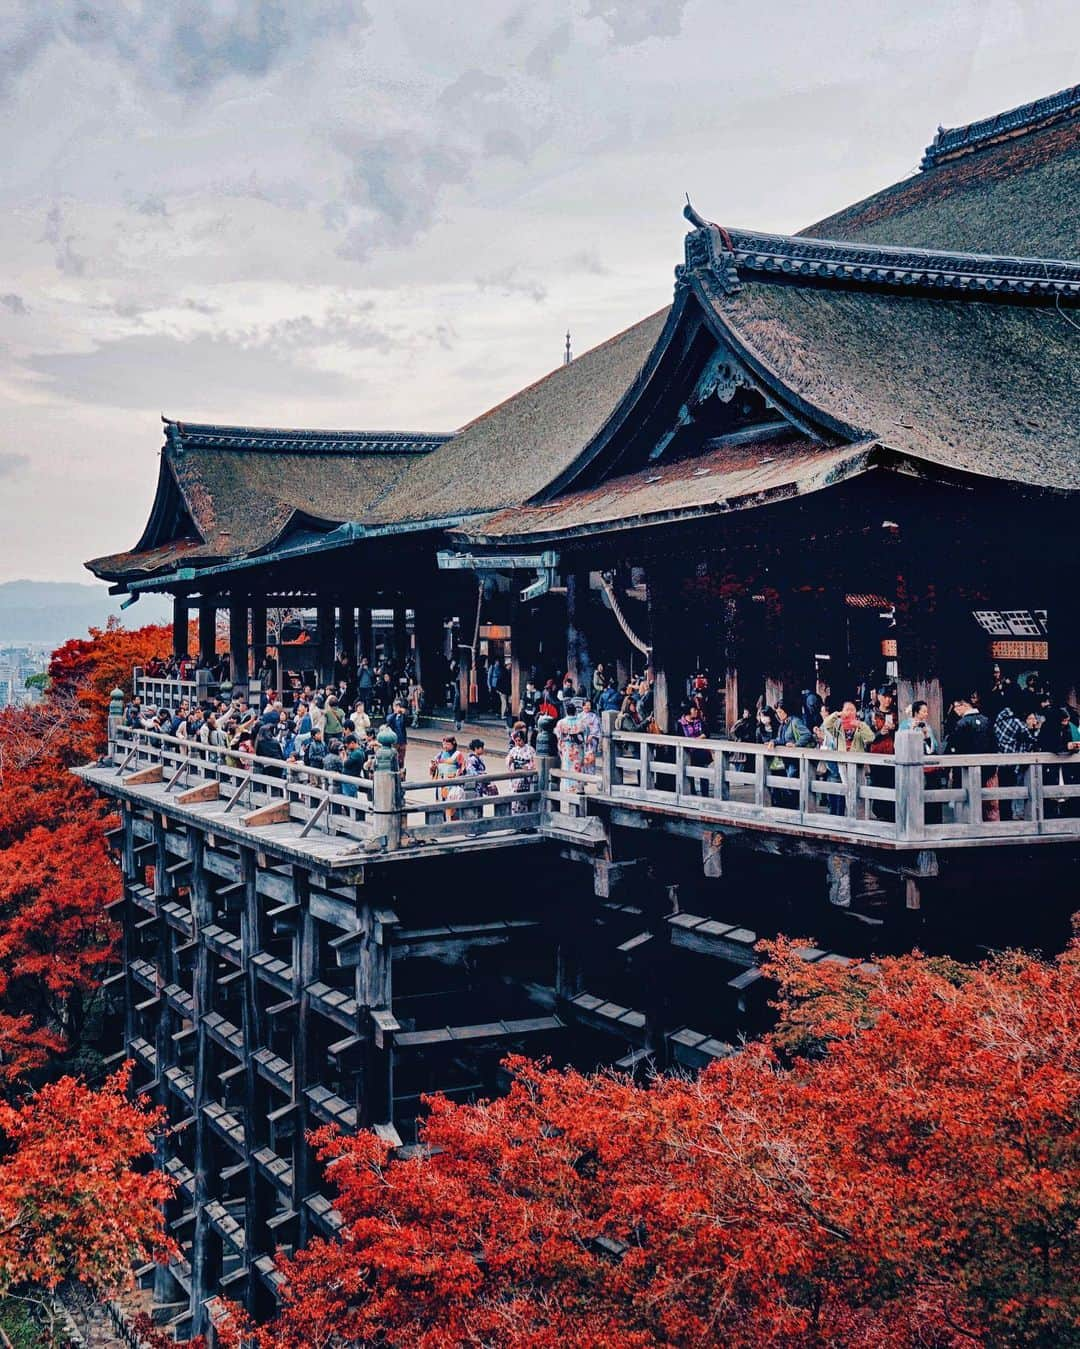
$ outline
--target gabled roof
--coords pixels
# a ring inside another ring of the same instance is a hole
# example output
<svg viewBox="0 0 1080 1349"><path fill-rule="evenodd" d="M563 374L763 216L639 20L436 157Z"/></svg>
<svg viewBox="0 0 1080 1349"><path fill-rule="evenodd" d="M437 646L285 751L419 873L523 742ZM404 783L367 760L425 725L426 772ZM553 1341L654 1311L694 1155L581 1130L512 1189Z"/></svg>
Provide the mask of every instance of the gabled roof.
<svg viewBox="0 0 1080 1349"><path fill-rule="evenodd" d="M959 128L941 129L924 157L922 171L806 228L804 233L812 237L1003 254L1080 258L1080 85L1044 99Z"/></svg>
<svg viewBox="0 0 1080 1349"><path fill-rule="evenodd" d="M640 369L663 328L667 312L665 308L558 368L469 423L450 441L413 466L385 496L368 511L363 523L391 525L423 520L455 522L463 517L521 504L548 485L577 456L605 422Z"/></svg>
<svg viewBox="0 0 1080 1349"><path fill-rule="evenodd" d="M291 528L332 526L361 516L387 492L413 462L450 438L447 434L318 431L218 426L167 421L158 488L148 527L134 550L89 561L89 570L106 580L148 576L175 565L190 567L258 553L274 546Z"/></svg>
<svg viewBox="0 0 1080 1349"><path fill-rule="evenodd" d="M869 264L865 247L797 238L773 240L765 263L758 236L700 226L687 239L687 264L680 277L714 316L716 331L781 399L794 395L828 433L873 440L941 466L1043 487L1080 491L1077 429L1080 424L1080 330L1075 307L1080 266L1051 260L984 258L938 253L907 269L899 264L908 255L877 251ZM785 264L777 269L768 258L781 253Z"/></svg>

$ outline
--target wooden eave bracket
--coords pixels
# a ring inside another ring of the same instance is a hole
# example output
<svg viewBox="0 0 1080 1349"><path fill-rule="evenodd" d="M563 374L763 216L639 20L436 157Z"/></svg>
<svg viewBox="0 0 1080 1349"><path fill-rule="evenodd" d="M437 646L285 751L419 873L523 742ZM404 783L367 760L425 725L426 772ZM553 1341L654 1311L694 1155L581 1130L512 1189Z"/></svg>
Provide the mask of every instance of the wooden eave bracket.
<svg viewBox="0 0 1080 1349"><path fill-rule="evenodd" d="M214 801L220 799L220 784L215 780L188 789L180 793L176 798L176 804L181 805L188 805Z"/></svg>

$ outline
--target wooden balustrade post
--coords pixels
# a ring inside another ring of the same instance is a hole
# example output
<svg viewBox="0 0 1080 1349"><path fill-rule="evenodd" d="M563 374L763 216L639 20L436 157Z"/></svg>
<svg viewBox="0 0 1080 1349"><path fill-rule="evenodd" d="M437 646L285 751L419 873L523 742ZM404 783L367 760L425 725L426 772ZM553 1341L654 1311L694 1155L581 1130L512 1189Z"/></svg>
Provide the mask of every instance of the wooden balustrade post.
<svg viewBox="0 0 1080 1349"><path fill-rule="evenodd" d="M551 760L554 749L552 730L555 724L555 719L549 716L539 716L537 723L536 757L537 763L537 779L539 794L538 809L543 823L543 817L553 813L546 795L550 785L550 776Z"/></svg>
<svg viewBox="0 0 1080 1349"><path fill-rule="evenodd" d="M895 738L895 818L897 839L901 841L920 840L925 837L925 745L922 733L914 730L897 731Z"/></svg>
<svg viewBox="0 0 1080 1349"><path fill-rule="evenodd" d="M373 785L373 811L377 832L385 837L387 851L400 848L402 827L402 797L397 752L397 736L389 726L385 725L378 732L376 738L379 747L376 752Z"/></svg>
<svg viewBox="0 0 1080 1349"><path fill-rule="evenodd" d="M601 713L601 790L603 794L610 795L615 781L615 743L614 736L616 712L609 710Z"/></svg>

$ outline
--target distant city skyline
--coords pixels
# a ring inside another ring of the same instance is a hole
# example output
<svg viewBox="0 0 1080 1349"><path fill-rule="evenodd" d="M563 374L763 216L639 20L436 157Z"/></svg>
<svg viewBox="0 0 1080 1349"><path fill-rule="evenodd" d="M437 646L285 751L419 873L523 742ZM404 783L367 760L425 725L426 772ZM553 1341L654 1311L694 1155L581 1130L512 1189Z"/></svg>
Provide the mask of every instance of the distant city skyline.
<svg viewBox="0 0 1080 1349"><path fill-rule="evenodd" d="M134 8L115 0L76 9L25 2L8 19L0 70L5 172L1 184L0 391L5 407L0 453L4 529L0 580L89 581L81 561L135 543L154 492L162 413L186 419L258 424L450 431L560 363L569 327L575 356L669 301L684 228L684 193L705 215L732 225L791 232L914 171L938 124L961 124L1076 82L1080 12L1064 3L828 4L818 0L761 11L700 0L574 0L542 7L483 0L464 11L423 0L401 7L378 0L237 0Z"/></svg>

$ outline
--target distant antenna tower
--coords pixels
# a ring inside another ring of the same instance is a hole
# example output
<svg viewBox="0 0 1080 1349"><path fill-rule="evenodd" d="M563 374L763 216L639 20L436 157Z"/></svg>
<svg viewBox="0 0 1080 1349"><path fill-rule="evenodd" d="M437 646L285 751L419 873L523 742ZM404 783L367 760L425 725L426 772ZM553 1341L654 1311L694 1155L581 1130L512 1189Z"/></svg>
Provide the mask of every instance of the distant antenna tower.
<svg viewBox="0 0 1080 1349"><path fill-rule="evenodd" d="M568 327L566 334L564 357L564 365L570 364L572 359L571 338L571 334Z"/></svg>

